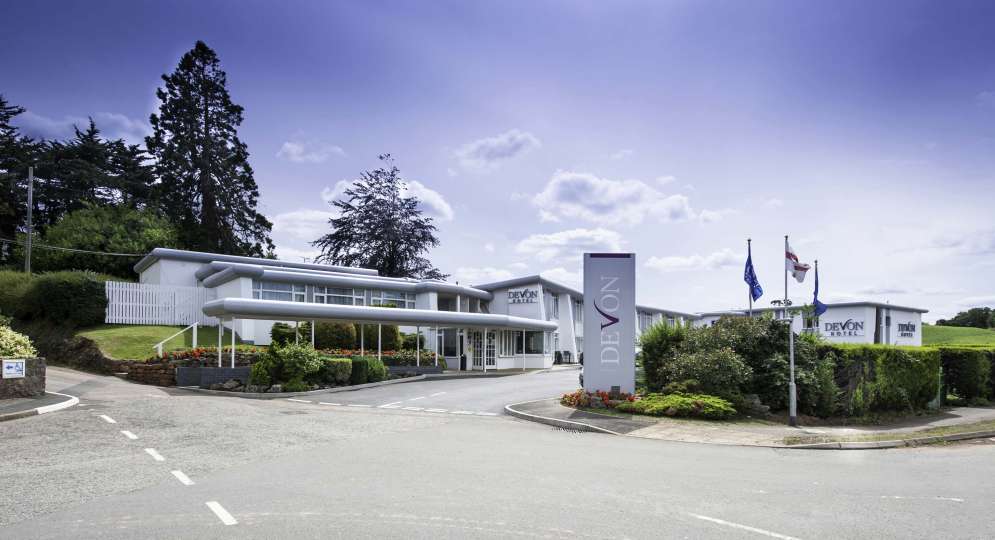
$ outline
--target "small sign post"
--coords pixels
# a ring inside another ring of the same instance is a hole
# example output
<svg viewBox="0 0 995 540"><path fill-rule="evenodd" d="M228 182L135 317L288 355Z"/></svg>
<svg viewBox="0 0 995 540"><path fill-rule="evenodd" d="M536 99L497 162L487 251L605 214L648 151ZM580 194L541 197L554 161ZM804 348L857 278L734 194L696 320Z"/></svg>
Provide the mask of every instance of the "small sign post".
<svg viewBox="0 0 995 540"><path fill-rule="evenodd" d="M23 378L25 377L26 367L26 361L23 359L4 359L2 362L2 378L6 379Z"/></svg>
<svg viewBox="0 0 995 540"><path fill-rule="evenodd" d="M583 261L584 301L584 366L583 381L585 390L635 393L635 253L585 253Z"/></svg>

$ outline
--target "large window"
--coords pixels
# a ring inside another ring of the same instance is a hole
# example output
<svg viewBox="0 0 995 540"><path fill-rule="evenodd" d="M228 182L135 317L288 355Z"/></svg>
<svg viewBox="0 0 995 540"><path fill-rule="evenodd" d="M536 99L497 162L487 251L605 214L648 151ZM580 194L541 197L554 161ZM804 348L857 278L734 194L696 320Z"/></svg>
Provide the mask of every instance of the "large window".
<svg viewBox="0 0 995 540"><path fill-rule="evenodd" d="M649 313L643 312L639 312L638 315L639 333L644 333L647 329L653 325L653 315Z"/></svg>
<svg viewBox="0 0 995 540"><path fill-rule="evenodd" d="M365 305L365 291L361 289L339 288L319 286L314 286L313 301L316 303L346 305Z"/></svg>
<svg viewBox="0 0 995 540"><path fill-rule="evenodd" d="M374 290L370 292L370 306L387 306L401 308L411 309L415 308L415 302L416 296L414 293L410 293L391 291Z"/></svg>
<svg viewBox="0 0 995 540"><path fill-rule="evenodd" d="M522 331L501 331L498 346L499 356L513 356L523 354L523 343L522 339L523 335ZM524 354L548 354L550 338L548 332L540 332L526 331L524 334L525 339L524 346Z"/></svg>
<svg viewBox="0 0 995 540"><path fill-rule="evenodd" d="M574 317L577 325L582 326L583 324L583 303L580 301L574 301Z"/></svg>
<svg viewBox="0 0 995 540"><path fill-rule="evenodd" d="M306 302L306 285L253 280L253 298L255 299Z"/></svg>

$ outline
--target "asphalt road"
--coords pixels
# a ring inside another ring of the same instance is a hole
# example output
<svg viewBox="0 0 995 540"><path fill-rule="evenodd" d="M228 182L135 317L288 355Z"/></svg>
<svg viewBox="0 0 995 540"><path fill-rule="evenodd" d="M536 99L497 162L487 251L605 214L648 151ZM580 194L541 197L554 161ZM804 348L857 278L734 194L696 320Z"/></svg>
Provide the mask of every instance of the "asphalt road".
<svg viewBox="0 0 995 540"><path fill-rule="evenodd" d="M703 538L991 538L993 501L987 481L995 470L995 445L964 445L866 452L803 451L686 444L564 431L507 417L475 414L493 412L499 401L535 398L575 386L576 372L516 376L503 379L418 382L332 395L338 406L284 400L260 401L190 394L54 369L50 373L50 389L80 395L84 407L0 424L0 449L5 465L0 472L0 538L275 538L279 537L394 538L540 537ZM445 413L379 407L396 401Z"/></svg>

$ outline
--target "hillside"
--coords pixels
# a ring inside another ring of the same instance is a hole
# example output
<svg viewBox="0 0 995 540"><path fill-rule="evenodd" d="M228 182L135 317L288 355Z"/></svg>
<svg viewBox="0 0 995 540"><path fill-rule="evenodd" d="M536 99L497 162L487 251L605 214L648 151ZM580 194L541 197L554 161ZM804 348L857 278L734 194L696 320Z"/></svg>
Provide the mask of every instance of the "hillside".
<svg viewBox="0 0 995 540"><path fill-rule="evenodd" d="M983 329L967 327L955 327L945 326L923 325L923 345L947 345L970 346L991 346L995 347L995 331Z"/></svg>

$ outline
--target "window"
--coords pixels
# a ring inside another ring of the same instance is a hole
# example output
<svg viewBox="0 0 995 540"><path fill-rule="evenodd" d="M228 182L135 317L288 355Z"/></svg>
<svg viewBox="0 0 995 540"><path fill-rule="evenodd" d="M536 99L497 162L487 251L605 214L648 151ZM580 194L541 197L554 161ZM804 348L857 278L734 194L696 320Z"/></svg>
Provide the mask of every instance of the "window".
<svg viewBox="0 0 995 540"><path fill-rule="evenodd" d="M374 290L370 292L370 301L369 305L374 306L394 307L399 308L411 309L415 308L415 301L416 295L411 293L392 291Z"/></svg>
<svg viewBox="0 0 995 540"><path fill-rule="evenodd" d="M508 357L522 354L522 331L509 331L505 330L500 332L499 349L499 355L501 356Z"/></svg>
<svg viewBox="0 0 995 540"><path fill-rule="evenodd" d="M357 290L349 288L338 288L319 286L314 286L313 302L325 304L352 305L365 305L365 291L361 289Z"/></svg>
<svg viewBox="0 0 995 540"><path fill-rule="evenodd" d="M549 332L543 332L543 354L550 355L551 337Z"/></svg>
<svg viewBox="0 0 995 540"><path fill-rule="evenodd" d="M808 333L817 333L819 326L819 318L814 316L807 316L807 315L803 317L803 332Z"/></svg>
<svg viewBox="0 0 995 540"><path fill-rule="evenodd" d="M542 332L525 332L525 354L544 354L545 340L546 333Z"/></svg>
<svg viewBox="0 0 995 540"><path fill-rule="evenodd" d="M653 315L649 313L643 312L638 312L638 325L639 333L644 333L647 329L653 325Z"/></svg>
<svg viewBox="0 0 995 540"><path fill-rule="evenodd" d="M583 325L583 303L579 301L574 301L574 317L577 325Z"/></svg>
<svg viewBox="0 0 995 540"><path fill-rule="evenodd" d="M667 320L667 324L670 326L674 326L675 324L675 318L673 317L668 317Z"/></svg>
<svg viewBox="0 0 995 540"><path fill-rule="evenodd" d="M274 300L301 302L306 302L306 285L253 280L253 299Z"/></svg>
<svg viewBox="0 0 995 540"><path fill-rule="evenodd" d="M559 295L554 294L551 296L552 310L551 308L552 314L552 319L559 319Z"/></svg>

